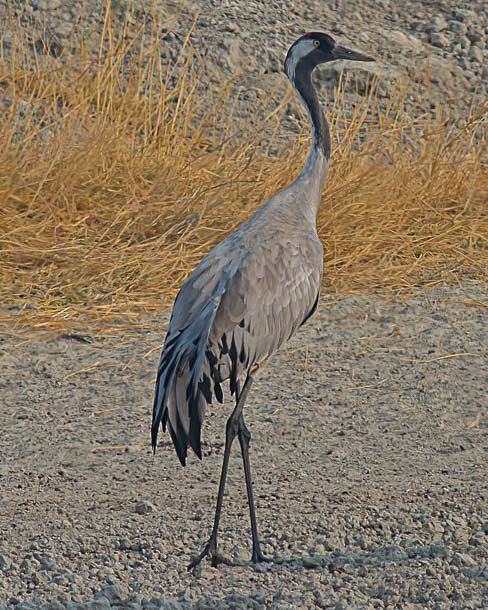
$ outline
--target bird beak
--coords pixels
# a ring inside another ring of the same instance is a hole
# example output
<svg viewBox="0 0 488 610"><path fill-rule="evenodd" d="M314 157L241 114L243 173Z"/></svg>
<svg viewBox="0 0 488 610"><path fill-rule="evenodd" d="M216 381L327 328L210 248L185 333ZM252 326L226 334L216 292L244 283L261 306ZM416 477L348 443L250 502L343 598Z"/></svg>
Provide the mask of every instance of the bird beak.
<svg viewBox="0 0 488 610"><path fill-rule="evenodd" d="M336 45L332 52L334 59L340 59L356 61L363 61L367 62L374 61L376 60L374 58L350 49L340 45Z"/></svg>

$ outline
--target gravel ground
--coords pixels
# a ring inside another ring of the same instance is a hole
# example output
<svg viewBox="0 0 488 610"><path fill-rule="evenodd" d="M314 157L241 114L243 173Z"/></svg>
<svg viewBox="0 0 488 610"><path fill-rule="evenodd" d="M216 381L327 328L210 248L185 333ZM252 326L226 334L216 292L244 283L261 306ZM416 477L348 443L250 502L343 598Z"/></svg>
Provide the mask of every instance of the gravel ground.
<svg viewBox="0 0 488 610"><path fill-rule="evenodd" d="M196 575L186 572L187 563L209 535L223 449L224 423L232 404L211 408L204 426L204 459L181 468L167 438L154 457L149 448L150 401L162 332L154 330L116 339L60 336L25 341L6 337L0 340L1 391L0 484L0 608L89 608L96 610L115 608L272 608L276 610L303 608L437 608L487 608L486 419L488 373L486 288L473 284L458 288L444 288L404 300L381 299L373 295L323 303L317 315L262 372L253 389L247 418L253 437L251 452L264 552L284 558L281 563L213 569L207 561ZM245 563L250 556L250 533L240 457L236 446L232 456L221 534L222 551Z"/></svg>

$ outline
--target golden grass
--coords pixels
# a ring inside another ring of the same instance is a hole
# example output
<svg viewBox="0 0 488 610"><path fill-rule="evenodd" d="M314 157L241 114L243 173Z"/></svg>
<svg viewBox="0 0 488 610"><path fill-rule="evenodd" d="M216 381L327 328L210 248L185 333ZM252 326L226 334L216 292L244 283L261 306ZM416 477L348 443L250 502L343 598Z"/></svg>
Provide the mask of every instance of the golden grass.
<svg viewBox="0 0 488 610"><path fill-rule="evenodd" d="M137 37L116 36L108 17L103 35L106 49L94 61L83 46L73 55L58 59L35 58L29 63L24 40L17 43L16 52L0 62L2 92L11 103L0 118L0 321L6 329L106 328L140 326L144 313L161 312L202 255L300 171L308 150L308 133L303 134L294 147L273 142L278 154L270 155L261 132L279 134L284 105L245 133L223 117L222 108L232 108L231 82L202 95L188 44L179 64L167 72L161 63L157 31L151 32L152 42L145 51L137 51ZM382 108L373 92L357 105L352 119L344 117L340 94L329 114L334 137L334 153L317 225L325 246L325 281L328 291L339 292L379 289L405 289L468 277L487 279L487 200L486 141L480 132L488 107L475 107L462 125L422 117L414 121L403 111L404 99L400 94Z"/></svg>

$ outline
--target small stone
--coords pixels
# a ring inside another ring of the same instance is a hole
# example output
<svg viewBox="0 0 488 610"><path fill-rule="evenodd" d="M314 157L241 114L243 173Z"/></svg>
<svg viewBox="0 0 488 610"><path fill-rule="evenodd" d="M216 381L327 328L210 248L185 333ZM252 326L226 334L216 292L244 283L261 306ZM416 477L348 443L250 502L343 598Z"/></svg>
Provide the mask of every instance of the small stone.
<svg viewBox="0 0 488 610"><path fill-rule="evenodd" d="M455 541L463 543L468 541L470 533L468 529L466 528L458 528L453 532L452 536Z"/></svg>
<svg viewBox="0 0 488 610"><path fill-rule="evenodd" d="M165 599L159 601L159 609L162 610L183 610L184 606L179 602L175 600Z"/></svg>
<svg viewBox="0 0 488 610"><path fill-rule="evenodd" d="M455 553L452 559L451 563L460 566L464 565L472 568L476 568L478 564L470 555L463 553Z"/></svg>
<svg viewBox="0 0 488 610"><path fill-rule="evenodd" d="M37 6L40 11L51 11L59 9L61 5L61 0L38 0Z"/></svg>
<svg viewBox="0 0 488 610"><path fill-rule="evenodd" d="M474 61L478 63L483 63L483 53L481 49L477 46L473 45L470 50L469 53L469 57Z"/></svg>
<svg viewBox="0 0 488 610"><path fill-rule="evenodd" d="M109 600L110 603L117 603L123 601L125 594L122 588L118 584L114 584L102 588L100 595L97 595L97 599L104 597Z"/></svg>
<svg viewBox="0 0 488 610"><path fill-rule="evenodd" d="M388 561L397 562L408 560L408 554L400 547L396 545L392 545L384 548L384 556Z"/></svg>
<svg viewBox="0 0 488 610"><path fill-rule="evenodd" d="M439 16L432 19L428 25L426 29L427 32L440 32L446 30L448 26L446 20L442 17Z"/></svg>
<svg viewBox="0 0 488 610"><path fill-rule="evenodd" d="M152 503L142 500L139 501L135 503L135 512L139 514L147 514L147 513L155 511L155 507Z"/></svg>
<svg viewBox="0 0 488 610"><path fill-rule="evenodd" d="M468 24L478 21L478 15L475 11L468 9L458 9L454 11L455 20L461 21Z"/></svg>
<svg viewBox="0 0 488 610"><path fill-rule="evenodd" d="M51 571L55 570L56 566L54 562L47 559L42 559L41 562L40 569L44 571Z"/></svg>
<svg viewBox="0 0 488 610"><path fill-rule="evenodd" d="M104 596L98 598L85 603L86 610L109 610L111 607L110 601Z"/></svg>
<svg viewBox="0 0 488 610"><path fill-rule="evenodd" d="M473 43L482 41L484 36L483 35L483 34L479 29L475 28L469 28L467 35L468 39Z"/></svg>
<svg viewBox="0 0 488 610"><path fill-rule="evenodd" d="M5 555L0 555L0 570L3 571L7 571L11 568L12 563L9 557Z"/></svg>
<svg viewBox="0 0 488 610"><path fill-rule="evenodd" d="M132 550L134 545L133 544L130 539L126 538L121 538L119 541L119 548L122 550Z"/></svg>
<svg viewBox="0 0 488 610"><path fill-rule="evenodd" d="M66 610L66 607L61 601L57 600L53 600L41 608L43 608L43 610Z"/></svg>
<svg viewBox="0 0 488 610"><path fill-rule="evenodd" d="M468 29L466 24L460 21L454 20L453 20L449 22L449 29L453 32L464 35L465 33L466 35L467 29Z"/></svg>
<svg viewBox="0 0 488 610"><path fill-rule="evenodd" d="M440 33L436 32L432 32L429 36L429 40L432 45L439 48L444 48L448 46L449 42L446 36Z"/></svg>
<svg viewBox="0 0 488 610"><path fill-rule="evenodd" d="M310 569L316 569L321 567L322 566L322 562L320 558L321 557L317 557L311 556L309 557L305 557L302 559L302 563L305 568Z"/></svg>
<svg viewBox="0 0 488 610"><path fill-rule="evenodd" d="M399 30L393 30L387 33L388 38L394 43L406 49L414 50L418 50L423 46L420 40L412 35L403 32Z"/></svg>
<svg viewBox="0 0 488 610"><path fill-rule="evenodd" d="M472 45L467 37L462 35L459 35L455 37L453 42L455 45L459 45L462 49L467 49Z"/></svg>

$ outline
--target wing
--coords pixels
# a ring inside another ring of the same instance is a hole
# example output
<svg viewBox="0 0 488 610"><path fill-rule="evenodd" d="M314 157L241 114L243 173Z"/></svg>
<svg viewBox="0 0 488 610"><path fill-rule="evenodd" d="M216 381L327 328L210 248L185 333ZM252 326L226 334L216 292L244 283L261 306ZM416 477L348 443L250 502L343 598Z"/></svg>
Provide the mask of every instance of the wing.
<svg viewBox="0 0 488 610"><path fill-rule="evenodd" d="M239 376L253 364L262 362L285 342L311 314L316 306L321 282L323 253L321 244L316 235L307 233L287 238L287 232L280 235L275 231L271 237L253 234L246 243L237 232L209 253L189 277L176 298L158 370L152 422L152 444L156 448L159 426L168 427L180 462L185 465L188 445L201 457L201 427L206 407L214 396L222 403L223 395L220 383L230 377L231 393L235 392Z"/></svg>
<svg viewBox="0 0 488 610"><path fill-rule="evenodd" d="M242 260L246 255L246 245L240 237L246 222L224 240L210 250L188 277L176 297L167 333L166 341L173 335L179 333L184 328L193 322L205 306L216 290L224 275L228 280L240 266Z"/></svg>
<svg viewBox="0 0 488 610"><path fill-rule="evenodd" d="M181 463L185 465L188 445L190 444L197 455L201 458L200 433L206 403L211 403L212 397L210 364L212 359L207 349L208 338L226 283L226 277L224 273L207 298L205 304L192 318L186 326L177 329L175 323L179 314L178 297L175 304L172 318L161 357L157 376L151 430L153 448L156 449L159 427L162 423L163 432L168 424L173 443ZM214 392L222 399L220 387Z"/></svg>
<svg viewBox="0 0 488 610"><path fill-rule="evenodd" d="M209 337L209 344L218 361L220 380L230 378L231 392L235 391L236 382L240 375L252 365L261 363L286 342L313 313L317 306L322 278L323 260L323 247L316 236L308 234L286 239L284 235L270 241L264 241L247 256L233 275L221 299Z"/></svg>
<svg viewBox="0 0 488 610"><path fill-rule="evenodd" d="M160 424L165 432L167 424L180 462L185 465L188 445L201 457L200 435L206 405L210 404L214 395L221 401L223 397L215 369L215 357L207 346L210 331L223 294L229 284L232 275L238 267L242 246L232 234L207 254L186 280L175 300L158 369L151 427L152 446L155 450Z"/></svg>

